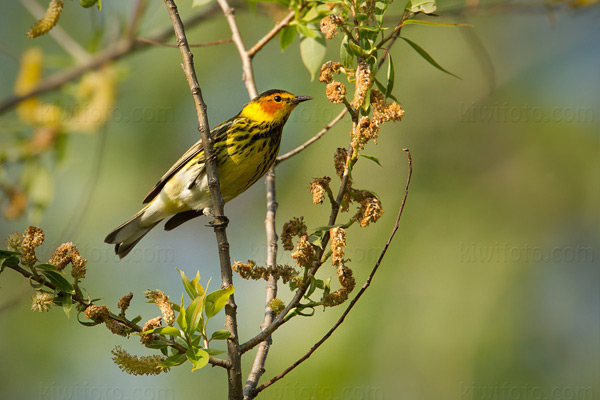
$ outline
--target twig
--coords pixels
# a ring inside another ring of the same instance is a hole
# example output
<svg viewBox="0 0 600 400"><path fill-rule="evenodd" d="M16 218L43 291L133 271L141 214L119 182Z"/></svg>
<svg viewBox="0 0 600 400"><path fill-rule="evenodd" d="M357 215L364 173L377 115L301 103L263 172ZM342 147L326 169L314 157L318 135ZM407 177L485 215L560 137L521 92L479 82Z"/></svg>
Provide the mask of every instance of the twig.
<svg viewBox="0 0 600 400"><path fill-rule="evenodd" d="M90 60L91 55L65 31L59 26L55 26L49 33L52 38L68 53L79 63L84 63ZM22 4L35 18L40 19L45 15L46 10L38 3L34 0L20 0Z"/></svg>
<svg viewBox="0 0 600 400"><path fill-rule="evenodd" d="M346 317L371 284L375 274L379 268L384 257L399 227L400 220L406 203L412 172L412 159L409 149L402 149L406 152L408 160L408 174L404 194L395 223L390 235L382 251L369 276L363 285L361 289L352 300L348 306L337 321L327 333L317 342L313 345L309 351L282 372L260 386L253 392L254 396L266 388L270 386L282 378L299 365L310 357L333 333L344 321Z"/></svg>
<svg viewBox="0 0 600 400"><path fill-rule="evenodd" d="M53 284L44 280L43 278L36 276L17 265L7 265L7 267L19 273L30 280L33 280L41 284L54 291L58 288ZM124 324L135 332L142 332L143 328L123 317L116 318L109 314L107 317L120 323ZM155 339L159 340L166 343L178 351L182 354L185 354L186 348L176 343L172 340L166 337L159 335L154 335ZM229 368L229 361L210 356L209 361L211 365ZM88 301L75 294L71 298L84 307L91 305Z"/></svg>
<svg viewBox="0 0 600 400"><path fill-rule="evenodd" d="M259 51L271 40L275 37L277 33L291 22L295 15L295 11L291 11L285 18L275 25L275 27L256 43L247 53L249 58L253 58L256 54Z"/></svg>
<svg viewBox="0 0 600 400"><path fill-rule="evenodd" d="M148 44L136 42L133 38L125 38L118 41L112 46L94 55L87 62L56 73L46 78L35 88L25 94L17 96L11 96L0 102L0 113L4 112L15 106L20 102L27 99L59 88L89 71L96 69L109 62L120 58L138 50L152 48ZM202 12L185 21L185 25L189 27L196 25L213 16L218 10L218 5L214 4ZM151 38L151 40L162 42L173 36L173 29L170 27L160 32Z"/></svg>
<svg viewBox="0 0 600 400"><path fill-rule="evenodd" d="M255 83L251 58L243 43L235 18L235 10L229 6L227 0L218 0L218 3L222 10L228 22L232 35L232 39L238 50L242 63L243 76L242 79L251 98L255 98L258 94Z"/></svg>
<svg viewBox="0 0 600 400"><path fill-rule="evenodd" d="M202 93L196 76L193 61L193 56L187 42L183 24L177 10L174 0L164 0L172 22L176 39L182 54L184 72L191 90L198 118L200 132L204 149L208 184L211 194L215 219L213 226L217 240L220 263L222 286L227 287L232 286L232 274L228 242L226 232L228 221L224 214L223 208L224 204L220 189L220 185L217 172L217 161L214 156L205 104L202 97ZM241 355L239 350L236 311L237 307L233 295L231 295L225 308L225 327L231 335L227 341L229 365L228 369L229 399L238 399L242 397L241 363Z"/></svg>
<svg viewBox="0 0 600 400"><path fill-rule="evenodd" d="M137 37L134 39L139 42L159 46L176 48L180 47L176 44L173 44L156 41L149 39ZM203 43L197 44L188 44L189 48L198 47L206 47L210 46L223 44L228 43L232 43L232 39L225 39Z"/></svg>
<svg viewBox="0 0 600 400"><path fill-rule="evenodd" d="M138 28L139 22L146 8L147 0L136 0L134 5L131 19L127 28L127 36L131 38L135 36Z"/></svg>
<svg viewBox="0 0 600 400"><path fill-rule="evenodd" d="M348 111L345 107L333 120L326 125L314 136L301 145L294 149L278 157L277 156L276 165L294 156L299 153L318 140L323 136L335 125L343 118Z"/></svg>
<svg viewBox="0 0 600 400"><path fill-rule="evenodd" d="M267 267L275 267L277 263L277 237L275 223L275 218L276 210L278 205L275 196L275 171L273 166L268 172L266 178L266 183L267 211L265 223L265 228L268 246L266 263ZM260 343L250 372L247 379L244 389L244 399L247 400L254 398L253 393L264 371L264 367L269 349L272 343L272 338L270 336ZM271 275L267 279L265 314L261 329L263 329L271 324L275 316L270 306L271 301L277 297L277 279Z"/></svg>

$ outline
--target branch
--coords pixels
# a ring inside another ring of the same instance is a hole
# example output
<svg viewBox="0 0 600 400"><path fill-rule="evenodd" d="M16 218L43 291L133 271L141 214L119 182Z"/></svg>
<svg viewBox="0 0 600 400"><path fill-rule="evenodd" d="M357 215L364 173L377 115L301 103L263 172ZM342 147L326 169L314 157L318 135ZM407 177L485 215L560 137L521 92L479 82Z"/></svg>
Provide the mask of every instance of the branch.
<svg viewBox="0 0 600 400"><path fill-rule="evenodd" d="M248 57L253 58L256 54L259 51L271 40L275 37L277 33L291 22L295 15L295 11L291 11L285 18L275 25L275 27L256 43L247 53Z"/></svg>
<svg viewBox="0 0 600 400"><path fill-rule="evenodd" d="M56 73L46 78L35 88L23 95L15 96L14 95L0 101L0 114L15 106L20 102L27 99L59 88L71 81L78 78L87 72L98 68L110 61L117 60L138 50L150 48L148 44L136 42L133 38L125 38L118 41L111 47L97 53L88 61L84 63ZM213 16L218 10L218 6L215 4L202 12L185 21L185 25L189 27L196 25ZM161 42L173 36L173 30L170 26L149 39L151 40Z"/></svg>
<svg viewBox="0 0 600 400"><path fill-rule="evenodd" d="M160 46L176 48L180 47L176 44L173 44L155 41L153 40L138 37L134 39L139 42ZM220 40L203 43L197 44L188 44L189 48L198 47L206 47L210 46L223 44L227 43L231 43L233 41L230 39L223 39L225 40Z"/></svg>
<svg viewBox="0 0 600 400"><path fill-rule="evenodd" d="M345 107L333 120L326 125L314 136L308 140L303 144L292 150L278 157L277 156L276 165L294 156L299 153L318 140L323 136L335 125L343 118L348 111Z"/></svg>
<svg viewBox="0 0 600 400"><path fill-rule="evenodd" d="M275 172L273 166L268 172L266 178L266 183L267 211L265 223L265 227L268 245L266 263L267 267L276 267L277 263L277 237L275 223L275 218L276 210L278 205L275 196ZM260 379L264 371L264 367L269 349L272 343L272 339L269 335L265 340L260 343L253 363L251 371L248 376L244 390L244 399L251 399L255 397L253 394ZM271 301L277 297L277 279L271 275L267 279L265 314L261 329L264 329L272 323L275 316L270 306Z"/></svg>
<svg viewBox="0 0 600 400"><path fill-rule="evenodd" d="M217 239L222 282L222 287L228 287L232 285L232 274L228 242L226 232L228 221L223 212L224 203L221 193L217 170L217 161L213 152L213 144L211 139L206 109L196 75L193 62L193 56L189 47L184 30L184 26L179 16L174 0L164 0L172 22L176 38L182 54L184 72L191 90L198 118L200 132L204 149L207 178L212 200L215 219L213 226ZM231 336L227 341L228 357L230 364L228 371L229 399L237 399L242 397L241 364L241 354L239 349L236 311L237 307L233 295L231 295L225 308L225 325Z"/></svg>
<svg viewBox="0 0 600 400"><path fill-rule="evenodd" d="M317 342L313 345L309 351L289 367L279 374L263 384L256 389L253 393L254 397L263 390L282 378L299 365L310 357L333 333L344 321L347 316L370 285L397 231L399 227L400 220L406 203L412 172L412 159L409 149L402 149L407 153L408 163L408 174L404 194L394 226L390 235L383 249L368 278L360 290L352 300L341 316L328 332Z"/></svg>
<svg viewBox="0 0 600 400"><path fill-rule="evenodd" d="M43 278L36 276L17 265L7 265L7 267L14 270L30 280L33 280L41 284L54 291L58 288L53 284L44 280ZM174 348L182 354L185 354L187 349L168 338L160 335L153 335L155 339L166 343L170 346ZM123 317L116 318L109 314L108 318L120 323L124 324L134 331L137 332L142 332L143 328ZM214 366L219 366L225 368L229 368L229 362L221 359L210 356L209 363ZM84 307L88 307L91 303L77 295L72 295L72 299Z"/></svg>
<svg viewBox="0 0 600 400"><path fill-rule="evenodd" d="M243 76L242 79L246 87L251 99L258 95L254 79L253 69L251 59L248 52L245 47L238 28L235 18L235 10L229 6L227 0L218 0L218 3L222 10L228 22L232 35L232 39L238 50L242 63Z"/></svg>

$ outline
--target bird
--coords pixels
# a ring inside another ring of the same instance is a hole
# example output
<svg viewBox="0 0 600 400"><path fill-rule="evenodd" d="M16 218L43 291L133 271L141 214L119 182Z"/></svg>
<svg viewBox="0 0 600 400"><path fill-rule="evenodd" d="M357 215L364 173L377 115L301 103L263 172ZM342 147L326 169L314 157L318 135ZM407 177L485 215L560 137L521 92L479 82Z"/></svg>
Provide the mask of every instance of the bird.
<svg viewBox="0 0 600 400"><path fill-rule="evenodd" d="M213 155L215 156L222 197L226 203L244 192L264 175L275 162L279 149L284 126L293 110L302 102L313 99L309 96L296 96L284 90L272 89L260 94L247 103L237 115L223 122L212 129L210 135L213 142ZM163 219L170 217L163 228L169 231L191 219L203 215L211 215L213 206L205 166L205 155L202 142L200 139L184 153L153 187L143 201L144 207L128 220L116 228L106 236L105 243L115 244L115 253L121 258L125 257L143 237Z"/></svg>

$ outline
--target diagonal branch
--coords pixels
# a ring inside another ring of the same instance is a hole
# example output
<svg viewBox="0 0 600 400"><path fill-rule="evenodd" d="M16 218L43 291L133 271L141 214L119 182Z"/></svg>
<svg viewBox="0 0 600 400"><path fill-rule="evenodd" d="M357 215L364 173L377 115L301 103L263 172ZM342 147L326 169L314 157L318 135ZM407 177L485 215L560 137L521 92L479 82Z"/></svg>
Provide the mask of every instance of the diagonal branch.
<svg viewBox="0 0 600 400"><path fill-rule="evenodd" d="M384 257L399 227L400 220L406 203L412 172L412 159L409 149L402 149L407 153L408 163L408 174L404 194L396 220L391 233L383 249L368 278L360 290L352 300L348 306L344 311L338 320L332 327L319 341L315 343L307 353L282 372L257 388L253 393L254 396L281 379L299 365L310 357L333 333L344 321L347 316L370 285L373 279L375 274L379 268Z"/></svg>
<svg viewBox="0 0 600 400"><path fill-rule="evenodd" d="M249 58L253 58L256 54L259 51L270 41L275 37L278 32L290 23L293 19L295 15L295 11L291 11L285 18L275 25L275 27L256 43L247 53Z"/></svg>
<svg viewBox="0 0 600 400"><path fill-rule="evenodd" d="M254 79L253 68L250 56L244 45L235 17L235 10L229 6L227 0L218 0L218 3L222 10L228 22L232 35L232 39L238 50L242 63L243 75L242 79L246 87L251 99L258 95Z"/></svg>
<svg viewBox="0 0 600 400"><path fill-rule="evenodd" d="M219 180L217 172L217 161L213 152L213 144L211 138L205 104L202 97L202 93L197 79L193 62L193 56L189 47L182 22L177 10L174 0L164 0L172 22L176 39L182 54L184 72L191 90L198 118L200 132L204 149L207 178L212 200L215 219L213 226L217 240L220 263L222 286L227 287L232 286L232 274L228 242L226 232L228 221L223 212L224 202L221 193ZM228 371L229 399L238 399L242 397L241 365L241 357L238 340L236 306L234 296L231 294L225 308L225 325L231 336L227 341L228 357L230 364Z"/></svg>
<svg viewBox="0 0 600 400"><path fill-rule="evenodd" d="M302 151L318 140L323 136L345 116L348 111L345 107L333 120L326 125L314 136L301 145L294 149L278 157L277 156L276 165L294 156Z"/></svg>

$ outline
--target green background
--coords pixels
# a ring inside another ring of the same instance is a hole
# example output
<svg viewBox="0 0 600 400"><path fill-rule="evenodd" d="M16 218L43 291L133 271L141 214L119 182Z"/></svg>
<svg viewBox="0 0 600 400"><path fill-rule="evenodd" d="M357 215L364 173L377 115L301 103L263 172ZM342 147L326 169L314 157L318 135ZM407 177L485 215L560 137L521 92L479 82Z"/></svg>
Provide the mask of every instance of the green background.
<svg viewBox="0 0 600 400"><path fill-rule="evenodd" d="M440 64L463 79L456 79L433 68L400 40L391 52L397 70L394 93L407 113L401 123L384 125L377 145L370 143L364 151L381 159L382 168L364 158L355 169L355 186L374 191L381 197L385 212L378 224L349 230L347 252L359 287L366 279L394 224L408 170L403 147L412 150L414 173L409 198L398 233L372 285L345 323L313 357L262 395L267 399L600 399L600 274L599 270L600 162L600 32L597 8L540 13L527 10L470 16L467 20L453 18L456 4L441 4L439 21L472 23L472 28L406 27L402 34L424 47ZM84 287L114 310L121 295L134 291L131 315L155 316L159 311L143 299L143 290L159 288L177 300L183 291L176 267L193 276L197 270L216 290L219 278L215 238L204 217L168 233L155 228L127 259L119 260L102 238L136 211L146 193L169 166L198 138L196 116L176 48L155 48L133 54L117 64L121 72L114 118L96 136L71 135L65 161L53 170L55 196L39 224L49 238L38 253L43 260L63 241L73 241L89 261ZM103 327L87 328L66 319L60 308L42 314L29 311L32 290L26 281L9 269L0 276L0 399L141 399L226 398L226 377L222 369L209 367L191 374L188 364L154 378L124 375L111 361L110 350L118 343L135 354L151 354L136 341L113 336ZM283 54L275 40L256 56L254 64L258 91L277 88L316 98L296 109L285 128L282 153L304 142L341 110L326 101L323 84L311 81L301 62L297 39ZM290 217L303 215L311 228L327 224L327 205L313 205L308 188L313 177L334 176L332 154L349 142L347 118L313 146L277 168L278 230ZM212 126L237 113L248 98L241 80L240 62L233 43L194 50L197 71ZM24 33L33 20L17 2L0 5L0 91L4 97L11 93L21 51L34 44L43 47L50 67L64 65L68 58L49 36L27 41ZM265 262L263 179L227 206L232 259ZM328 330L344 306L292 321L276 332L264 375L268 379L292 363ZM92 43L96 31L105 31L104 41L117 35L119 22L127 19L133 2L104 2L103 11L81 9L75 2L67 2L60 25L83 44ZM258 333L264 305L264 283L235 280L241 341ZM264 12L240 11L237 19L248 48L274 24ZM231 37L221 15L187 32L192 44ZM146 37L170 24L162 2L152 1L140 25L140 36ZM6 143L17 118L14 112L0 115L2 143ZM25 218L0 224L0 236L25 229L31 223ZM328 59L337 59L339 40L328 41ZM181 1L180 12L184 17L196 12ZM324 266L320 275L336 277L332 266ZM222 329L222 319L214 318L208 329ZM292 263L289 253L278 252L280 262ZM290 290L280 286L280 298L290 300ZM395 4L389 16L399 16L402 4ZM248 372L251 358L244 359L244 372Z"/></svg>

